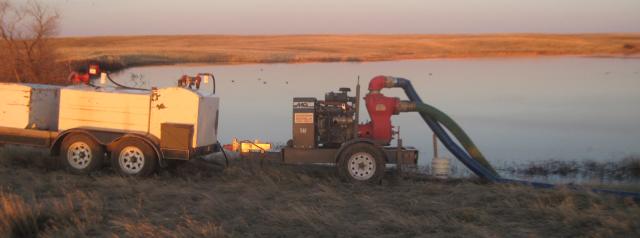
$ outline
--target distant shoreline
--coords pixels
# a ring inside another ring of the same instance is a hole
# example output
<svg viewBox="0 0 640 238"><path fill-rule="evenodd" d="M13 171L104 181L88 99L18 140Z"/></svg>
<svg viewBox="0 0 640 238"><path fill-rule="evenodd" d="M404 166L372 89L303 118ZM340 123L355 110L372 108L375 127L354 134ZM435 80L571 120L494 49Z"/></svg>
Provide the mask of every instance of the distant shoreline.
<svg viewBox="0 0 640 238"><path fill-rule="evenodd" d="M486 58L570 56L579 57L607 57L640 58L640 33L627 33L623 34L492 34L470 35L276 35L254 36L213 35L169 36L112 36L57 38L53 40L59 50L62 60L76 64L96 60L112 69L120 69L141 66L185 64L235 64L280 63L349 62L365 62L405 60Z"/></svg>

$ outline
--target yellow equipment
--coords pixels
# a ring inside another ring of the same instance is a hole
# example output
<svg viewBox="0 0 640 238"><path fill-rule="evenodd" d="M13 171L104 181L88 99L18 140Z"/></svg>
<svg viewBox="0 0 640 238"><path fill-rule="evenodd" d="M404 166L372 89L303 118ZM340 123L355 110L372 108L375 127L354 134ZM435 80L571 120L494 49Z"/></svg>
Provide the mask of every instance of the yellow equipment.
<svg viewBox="0 0 640 238"><path fill-rule="evenodd" d="M264 143L256 139L253 142L248 140L240 141L236 138L233 138L232 141L230 150L234 152L246 153L251 152L259 152L263 153L268 151L272 149L272 144L270 143Z"/></svg>

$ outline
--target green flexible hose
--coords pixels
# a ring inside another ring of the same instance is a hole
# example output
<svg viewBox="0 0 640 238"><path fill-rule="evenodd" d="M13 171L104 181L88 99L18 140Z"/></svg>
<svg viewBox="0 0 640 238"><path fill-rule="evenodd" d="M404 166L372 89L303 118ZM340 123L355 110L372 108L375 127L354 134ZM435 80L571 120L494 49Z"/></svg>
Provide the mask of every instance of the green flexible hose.
<svg viewBox="0 0 640 238"><path fill-rule="evenodd" d="M498 174L466 133L455 121L446 114L434 107L427 104L421 103L416 103L416 108L423 118L428 117L433 119L447 128L463 146L469 155L471 157L483 165L493 173L494 175L499 176Z"/></svg>

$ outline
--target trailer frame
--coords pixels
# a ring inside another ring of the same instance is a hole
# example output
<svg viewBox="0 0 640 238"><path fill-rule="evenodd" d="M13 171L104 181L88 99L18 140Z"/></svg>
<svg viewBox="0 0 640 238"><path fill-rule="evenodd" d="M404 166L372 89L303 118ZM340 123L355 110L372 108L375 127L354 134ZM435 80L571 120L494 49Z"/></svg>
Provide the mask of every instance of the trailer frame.
<svg viewBox="0 0 640 238"><path fill-rule="evenodd" d="M157 138L153 135L133 132L115 131L85 128L75 128L64 131L55 131L28 129L20 129L0 126L0 145L10 144L36 147L48 149L51 156L59 156L60 154L62 141L68 136L74 134L81 134L86 135L105 148L109 154L119 142L127 138L134 138L143 141L153 149L162 168L167 166L166 160L189 160L196 157L221 151L219 143L194 148L186 147L191 145L191 139L190 135L180 141L174 138L162 140ZM187 146L181 148L171 148L172 141L175 145L176 140ZM166 123L167 131L175 126L185 126L180 124L176 124Z"/></svg>

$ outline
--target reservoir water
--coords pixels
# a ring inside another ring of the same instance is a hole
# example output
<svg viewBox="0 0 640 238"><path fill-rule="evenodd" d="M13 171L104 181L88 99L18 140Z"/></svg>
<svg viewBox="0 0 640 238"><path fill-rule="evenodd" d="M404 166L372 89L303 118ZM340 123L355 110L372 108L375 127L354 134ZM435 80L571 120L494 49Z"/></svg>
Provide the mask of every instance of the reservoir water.
<svg viewBox="0 0 640 238"><path fill-rule="evenodd" d="M489 160L494 163L535 161L551 159L564 160L618 160L626 156L640 155L640 60L613 58L551 58L428 60L351 63L268 64L232 65L183 65L131 68L114 75L114 79L124 84L143 87L175 85L180 75L210 72L216 75L217 93L221 99L219 140L228 144L234 136L243 139L259 139L283 145L291 137L292 97L316 97L322 100L325 92L336 91L340 86L354 89L359 76L364 96L369 79L377 75L391 75L410 79L425 102L447 113L463 127ZM393 122L399 129L405 145L413 145L421 151L421 165L431 160L431 132L416 113L404 113L393 117ZM407 99L399 88L382 91L387 95ZM204 94L212 91L209 84L200 89ZM366 110L362 108L361 121L368 120Z"/></svg>

